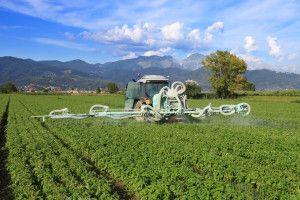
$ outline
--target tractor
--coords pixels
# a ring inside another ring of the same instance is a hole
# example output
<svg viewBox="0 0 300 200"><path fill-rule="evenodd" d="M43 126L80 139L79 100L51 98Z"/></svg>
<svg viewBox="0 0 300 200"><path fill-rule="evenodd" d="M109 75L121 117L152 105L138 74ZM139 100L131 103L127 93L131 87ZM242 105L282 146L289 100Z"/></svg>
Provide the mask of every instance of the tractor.
<svg viewBox="0 0 300 200"><path fill-rule="evenodd" d="M158 94L161 89L166 86L169 86L169 79L163 76L157 75L147 75L136 81L130 81L127 85L125 95L125 110L140 109L142 105L152 105L153 99L153 95Z"/></svg>

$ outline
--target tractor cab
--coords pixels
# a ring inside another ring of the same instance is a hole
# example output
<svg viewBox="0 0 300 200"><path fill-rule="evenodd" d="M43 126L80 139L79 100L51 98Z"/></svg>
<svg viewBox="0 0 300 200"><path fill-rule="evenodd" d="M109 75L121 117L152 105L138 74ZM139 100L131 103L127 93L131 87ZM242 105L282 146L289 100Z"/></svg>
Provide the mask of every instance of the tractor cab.
<svg viewBox="0 0 300 200"><path fill-rule="evenodd" d="M143 104L152 105L154 95L160 92L161 88L166 87L164 86L169 86L169 79L163 76L159 75L146 75L142 77L142 78L135 82L131 81L127 84L125 96L125 109L128 110L135 109L139 109Z"/></svg>

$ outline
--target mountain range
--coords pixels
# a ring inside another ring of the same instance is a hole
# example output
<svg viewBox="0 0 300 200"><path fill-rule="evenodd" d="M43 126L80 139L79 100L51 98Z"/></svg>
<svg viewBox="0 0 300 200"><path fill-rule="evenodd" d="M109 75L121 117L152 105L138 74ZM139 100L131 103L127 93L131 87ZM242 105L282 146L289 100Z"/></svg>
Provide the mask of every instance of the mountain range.
<svg viewBox="0 0 300 200"><path fill-rule="evenodd" d="M129 80L138 79L138 75L153 74L158 74L168 76L172 82L177 80L184 81L191 79L196 81L206 90L211 89L208 79L210 75L209 70L203 68L201 62L206 56L196 53L183 60L179 61L170 56L140 56L136 58L104 63L105 64L91 64L81 60L75 60L64 62L55 60L37 61L29 59L24 59L8 56L0 57L0 84L10 81L14 82L19 86L34 84L47 87L50 86L60 87L64 89L77 88L81 89L94 90L97 86L104 87L110 81L118 83L120 87L124 87ZM277 72L263 69L261 70L250 70L246 72L246 76L249 81L253 82L258 90L300 89L300 74Z"/></svg>

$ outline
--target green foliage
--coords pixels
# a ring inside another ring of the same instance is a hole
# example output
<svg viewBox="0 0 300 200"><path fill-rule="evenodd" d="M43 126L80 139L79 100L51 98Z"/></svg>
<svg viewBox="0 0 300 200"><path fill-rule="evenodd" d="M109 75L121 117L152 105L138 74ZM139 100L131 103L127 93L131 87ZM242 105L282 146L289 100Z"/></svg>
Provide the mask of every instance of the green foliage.
<svg viewBox="0 0 300 200"><path fill-rule="evenodd" d="M101 93L101 91L100 87L97 87L96 89L96 93L99 94Z"/></svg>
<svg viewBox="0 0 300 200"><path fill-rule="evenodd" d="M116 93L118 90L118 88L117 84L113 82L109 82L107 85L107 89L109 93Z"/></svg>
<svg viewBox="0 0 300 200"><path fill-rule="evenodd" d="M296 99L296 100L291 101L291 103L300 103L300 99Z"/></svg>
<svg viewBox="0 0 300 200"><path fill-rule="evenodd" d="M247 79L244 75L247 69L247 65L245 61L235 55L232 54L227 51L216 51L216 52L206 57L206 58L203 62L204 67L211 70L211 75L210 79L209 79L213 89L216 93L217 97L221 98L225 98L233 96L235 90L243 90L250 87L254 90L253 84L247 83Z"/></svg>
<svg viewBox="0 0 300 200"><path fill-rule="evenodd" d="M17 92L18 90L16 86L12 83L10 82L8 82L2 85L0 85L0 93L10 93Z"/></svg>
<svg viewBox="0 0 300 200"><path fill-rule="evenodd" d="M237 94L240 96L300 96L300 90L276 90L274 91L269 90L265 91L237 91Z"/></svg>
<svg viewBox="0 0 300 200"><path fill-rule="evenodd" d="M185 84L186 86L186 94L188 98L196 98L200 97L202 89L201 86L195 83L187 83Z"/></svg>
<svg viewBox="0 0 300 200"><path fill-rule="evenodd" d="M11 175L12 188L15 199L123 199L115 191L114 182L139 199L291 199L299 193L298 169L299 139L300 124L299 119L299 104L290 102L299 99L298 97L262 97L258 96L232 100L206 99L188 101L190 107L202 107L211 102L217 106L221 104L234 104L241 101L250 103L252 110L251 115L244 118L235 116L231 117L217 116L205 119L196 124L150 124L140 123L130 120L116 120L97 118L90 118L83 120L48 120L44 123L34 119L27 120L29 116L46 113L54 109L67 106L75 113L82 113L95 103L104 104L114 108L123 108L124 97L120 95L90 96L23 95L15 94L11 95L7 135L7 146L10 150L8 168Z"/></svg>
<svg viewBox="0 0 300 200"><path fill-rule="evenodd" d="M41 112L33 100L34 96L27 96L31 103L25 100L26 103L20 102L24 99L19 96L13 96L11 100L9 111L10 112L7 133L7 146L9 149L9 164L8 168L11 175L12 183L11 187L13 191L14 199L98 199L117 199L117 196L110 186L110 181L97 169L80 154L71 149L68 145L60 140L51 130L47 128L47 125L37 120L32 120L25 122L27 117L32 115L36 112Z"/></svg>
<svg viewBox="0 0 300 200"><path fill-rule="evenodd" d="M255 91L256 89L254 84L250 82L246 81L248 82L245 82L245 84L243 88L243 90L248 91Z"/></svg>

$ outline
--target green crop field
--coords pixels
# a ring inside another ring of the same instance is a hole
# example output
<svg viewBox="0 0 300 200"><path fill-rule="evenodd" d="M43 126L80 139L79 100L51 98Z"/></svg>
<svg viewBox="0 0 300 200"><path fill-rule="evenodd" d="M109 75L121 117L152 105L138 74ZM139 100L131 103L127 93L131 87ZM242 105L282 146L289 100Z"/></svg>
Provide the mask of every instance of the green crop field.
<svg viewBox="0 0 300 200"><path fill-rule="evenodd" d="M8 172L10 191L15 199L65 199L69 197L73 199L117 199L295 199L300 198L300 97L260 96L253 96L230 100L189 100L189 107L204 107L210 102L217 106L226 103L248 102L252 109L250 115L246 117L234 116L213 116L197 122L185 123L154 124L139 122L130 119L122 120L91 118L81 120L69 119L48 119L43 123L40 119L29 118L33 115L47 114L54 109L68 107L72 113L85 113L93 104L101 104L108 105L112 108L123 108L124 96L88 96L22 95L17 94L0 96L0 112L7 122L6 129L0 134L6 136L6 147L9 152L6 165ZM3 114L9 100L8 118Z"/></svg>

